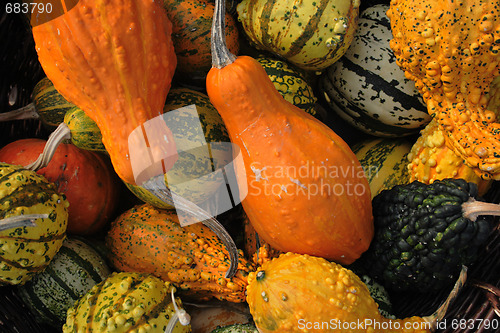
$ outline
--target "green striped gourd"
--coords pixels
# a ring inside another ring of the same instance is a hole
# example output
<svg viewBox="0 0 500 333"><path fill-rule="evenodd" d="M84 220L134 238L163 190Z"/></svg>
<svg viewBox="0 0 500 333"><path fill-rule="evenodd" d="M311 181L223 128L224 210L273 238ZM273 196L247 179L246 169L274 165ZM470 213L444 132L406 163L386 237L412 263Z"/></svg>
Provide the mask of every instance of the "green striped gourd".
<svg viewBox="0 0 500 333"><path fill-rule="evenodd" d="M22 299L34 314L37 321L48 324L54 327L61 328L66 320L66 314L68 309L95 285L106 279L111 272L104 259L90 246L85 242L76 238L67 238L57 254L46 269L24 285L19 287L19 293Z"/></svg>
<svg viewBox="0 0 500 333"><path fill-rule="evenodd" d="M167 123L174 134L178 150L178 159L174 166L165 174L165 183L178 194L198 204L203 202L212 197L224 181L219 175L212 172L223 167L232 160L232 153L228 145L219 149L211 144L210 155L206 154L207 146L199 139L204 138L208 144L223 142L230 142L225 126L220 116L205 94L186 88L174 88L169 91L164 109L164 115L168 118ZM160 200L148 191L139 186L125 184L141 200L159 208L173 208ZM173 111L195 104L197 115L195 116L190 112ZM186 151L180 151L179 147L194 147ZM198 133L200 122L202 133Z"/></svg>
<svg viewBox="0 0 500 333"><path fill-rule="evenodd" d="M285 61L272 57L262 55L255 58L263 67L276 88L280 93L284 99L302 109L313 116L318 116L315 107L317 99L314 94L313 88L306 80L300 71L296 69Z"/></svg>
<svg viewBox="0 0 500 333"><path fill-rule="evenodd" d="M412 146L408 141L399 139L385 138L372 138L353 145L352 149L365 171L370 187L372 198L383 190L392 188L394 185L405 184L409 182L409 175L407 167L408 162L407 158Z"/></svg>
<svg viewBox="0 0 500 333"><path fill-rule="evenodd" d="M394 55L389 46L389 42L392 38L389 21L385 13L389 7L388 5L377 5L368 8L360 14L358 27L351 45L344 55L335 63L326 69L321 76L318 83L319 91L323 96L329 109L336 113L347 122L360 130L372 135L384 137L398 137L418 133L430 120L426 107L413 81L406 78L403 72L393 59Z"/></svg>
<svg viewBox="0 0 500 333"><path fill-rule="evenodd" d="M68 218L68 202L63 194L58 193L54 184L49 182L42 176L30 170L4 163L0 163L0 220L21 215L46 214L47 217L40 218L35 220L36 226L32 227L18 227L0 231L0 285L16 285L25 283L47 267L60 248L65 238Z"/></svg>
<svg viewBox="0 0 500 333"><path fill-rule="evenodd" d="M26 119L32 118L41 120L42 124L52 129L58 126L62 122L67 110L75 106L75 105L67 101L55 88L51 81L46 76L36 84L32 93L32 102L24 107L9 112L1 113L0 116L0 121L4 121Z"/></svg>
<svg viewBox="0 0 500 333"><path fill-rule="evenodd" d="M134 332L164 333L169 322L173 320L175 309L172 300L171 291L175 289L171 284L149 274L136 273L114 272L105 280L96 285L68 310L66 322L63 326L63 333L84 332L104 333L109 332L117 333ZM186 333L191 331L189 325L185 326L178 322L171 332L178 333ZM177 307L182 308L180 298L175 298Z"/></svg>
<svg viewBox="0 0 500 333"><path fill-rule="evenodd" d="M291 63L305 70L322 71L340 58L351 44L357 25L360 1L356 0L297 1L293 0L272 1L266 0L243 0L237 7L238 19L242 24L243 29L250 41L259 49L268 51L285 59Z"/></svg>
<svg viewBox="0 0 500 333"><path fill-rule="evenodd" d="M102 135L96 123L88 116L87 116L83 110L76 106L69 109L64 117L64 122L70 131L71 143L82 149L107 153L107 152L102 142Z"/></svg>
<svg viewBox="0 0 500 333"><path fill-rule="evenodd" d="M235 325L224 326L216 329L211 332L212 333L257 333L259 332L255 326L256 325L250 324L233 324Z"/></svg>

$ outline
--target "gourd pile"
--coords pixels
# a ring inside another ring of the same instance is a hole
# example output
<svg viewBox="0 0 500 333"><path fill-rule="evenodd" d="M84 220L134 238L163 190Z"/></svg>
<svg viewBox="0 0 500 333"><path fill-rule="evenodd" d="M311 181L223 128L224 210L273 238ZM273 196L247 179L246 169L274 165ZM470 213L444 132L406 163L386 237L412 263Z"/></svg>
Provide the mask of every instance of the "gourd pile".
<svg viewBox="0 0 500 333"><path fill-rule="evenodd" d="M51 133L49 137L13 140L0 146L0 288L13 288L37 322L55 332L431 332L467 281L466 268L473 264L496 228L500 205L487 199L500 179L500 80L500 5L482 0L436 3L429 0L361 3L357 0L292 1L234 0L81 0L63 15L44 22L36 12L30 18L37 55L46 77L36 84L30 105L0 114L0 122L36 118ZM434 293L440 289L450 293L434 313L400 318L390 298L403 292Z"/></svg>

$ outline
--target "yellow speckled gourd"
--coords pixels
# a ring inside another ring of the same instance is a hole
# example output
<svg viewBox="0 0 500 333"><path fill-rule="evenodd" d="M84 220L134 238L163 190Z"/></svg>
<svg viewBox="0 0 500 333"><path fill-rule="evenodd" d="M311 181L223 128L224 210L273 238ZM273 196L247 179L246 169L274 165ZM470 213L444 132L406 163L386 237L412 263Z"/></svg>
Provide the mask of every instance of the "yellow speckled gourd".
<svg viewBox="0 0 500 333"><path fill-rule="evenodd" d="M434 315L427 317L413 317L402 319L387 319L380 314L377 304L370 295L368 288L356 274L340 265L318 257L295 254L289 252L263 264L258 270L249 275L249 284L247 288L247 301L256 325L260 333L319 332L364 332L369 333L395 332L415 333L431 332L436 319Z"/></svg>
<svg viewBox="0 0 500 333"><path fill-rule="evenodd" d="M456 154L446 143L446 135L445 131L439 128L437 121L434 118L421 132L420 136L412 147L408 157L408 169L410 177L410 182L417 180L426 184L431 184L436 180L440 180L448 178L461 178L478 185L478 190L480 195L485 194L493 181L488 179L483 179L471 168L464 163L463 159Z"/></svg>
<svg viewBox="0 0 500 333"><path fill-rule="evenodd" d="M176 310L172 301L171 292L173 287L169 282L165 282L149 274L123 273L114 273L105 280L95 286L68 310L66 321L63 327L63 333L78 332L87 332L102 333L106 332L125 333L139 332L164 333ZM183 326L178 321L171 332L178 333L184 333L191 332L190 325ZM181 300L176 298L177 307L181 309Z"/></svg>
<svg viewBox="0 0 500 333"><path fill-rule="evenodd" d="M226 279L225 274L230 264L227 252L223 244L211 230L200 222L182 227L174 210L165 210L157 209L149 204L144 204L130 209L118 217L112 224L106 238L106 244L109 250L109 258L113 266L121 271L150 273L174 284L182 295L198 300L206 300L213 298L235 302L243 302L245 298L245 291L248 273L255 270L253 264L244 259L240 253L236 275Z"/></svg>
<svg viewBox="0 0 500 333"><path fill-rule="evenodd" d="M405 72L406 77L414 81L427 104L428 112L436 118L441 129L443 128L448 146L484 179L500 179L500 125L493 111L487 108L487 94L491 83L500 73L500 6L498 1L480 0L446 1L437 3L429 0L392 0L387 14L390 19L393 37L390 43L398 64Z"/></svg>
<svg viewBox="0 0 500 333"><path fill-rule="evenodd" d="M0 163L0 218L4 221L21 215L46 214L47 217L35 219L35 226L29 227L19 225L5 230L0 229L0 285L14 285L23 284L28 281L36 274L44 270L49 264L60 248L66 236L69 203L64 195L57 192L55 185L48 182L46 178L30 170L4 163Z"/></svg>

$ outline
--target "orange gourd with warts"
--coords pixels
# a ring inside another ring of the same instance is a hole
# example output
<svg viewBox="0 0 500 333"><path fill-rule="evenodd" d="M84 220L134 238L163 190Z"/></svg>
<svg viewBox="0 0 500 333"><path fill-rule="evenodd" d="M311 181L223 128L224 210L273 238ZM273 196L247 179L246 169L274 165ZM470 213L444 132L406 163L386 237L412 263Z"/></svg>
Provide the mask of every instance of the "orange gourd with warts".
<svg viewBox="0 0 500 333"><path fill-rule="evenodd" d="M34 37L37 54L44 71L55 87L66 99L84 110L86 114L96 122L102 134L102 141L111 158L114 168L119 176L128 183L135 184L135 179L132 167L130 152L133 148L140 148L141 142L129 142L129 134L149 120L161 115L176 65L176 58L171 38L172 25L161 6L156 1L146 0L80 0L71 10L47 22L38 24L32 20ZM166 135L170 143L160 142L153 153L174 150L173 138L169 129L155 121L155 132L162 138Z"/></svg>
<svg viewBox="0 0 500 333"><path fill-rule="evenodd" d="M368 247L373 235L373 221L369 186L359 162L346 143L327 126L285 100L274 87L262 66L253 58L246 56L236 57L229 52L224 42L224 1L217 1L212 34L213 67L208 74L206 88L211 101L225 122L231 141L241 149L243 163L235 166L240 193L244 195L242 205L251 223L261 238L277 250L309 254L323 257L346 264L353 263Z"/></svg>
<svg viewBox="0 0 500 333"><path fill-rule="evenodd" d="M406 77L415 81L418 88L427 104L428 112L436 118L441 129L445 131L447 144L459 156L481 177L487 179L500 179L500 124L493 111L487 107L488 100L487 96L491 83L500 73L500 6L498 1L474 0L436 2L427 0L392 0L387 14L390 19L394 38L390 43L398 64L405 72Z"/></svg>

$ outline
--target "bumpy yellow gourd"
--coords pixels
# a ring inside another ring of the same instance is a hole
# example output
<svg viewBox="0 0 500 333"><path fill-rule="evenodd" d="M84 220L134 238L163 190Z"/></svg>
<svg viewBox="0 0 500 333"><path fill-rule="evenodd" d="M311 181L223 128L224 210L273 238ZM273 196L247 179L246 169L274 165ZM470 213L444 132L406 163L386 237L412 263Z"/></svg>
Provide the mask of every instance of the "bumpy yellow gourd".
<svg viewBox="0 0 500 333"><path fill-rule="evenodd" d="M263 264L258 270L249 275L249 284L247 288L247 299L253 318L260 333L317 332L394 332L416 333L421 332L431 332L432 322L429 318L414 317L403 319L387 319L380 314L377 304L370 295L368 288L353 272L339 265L318 257L295 254L289 252Z"/></svg>
<svg viewBox="0 0 500 333"><path fill-rule="evenodd" d="M390 43L398 64L405 72L406 77L414 81L427 104L428 112L436 118L440 127L445 131L447 144L458 155L479 175L486 179L500 179L500 124L494 112L487 108L487 93L494 78L500 76L500 6L498 1L480 0L447 1L413 0L392 0L387 14L390 19L394 38Z"/></svg>
<svg viewBox="0 0 500 333"><path fill-rule="evenodd" d="M63 333L76 332L88 332L103 333L107 332L120 333L144 332L155 333L164 333L169 322L175 319L174 315L176 311L171 294L173 286L169 282L165 282L149 274L123 273L114 273L105 280L95 286L68 310L66 322L63 327ZM176 333L184 333L191 332L190 324L185 326L178 321L171 332ZM178 309L182 309L178 297L175 301Z"/></svg>

